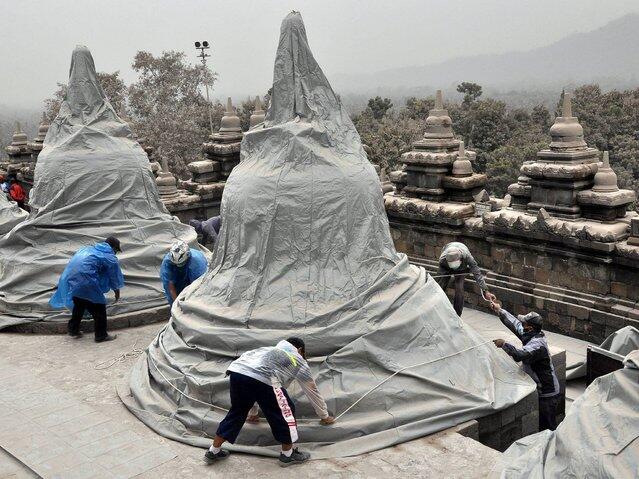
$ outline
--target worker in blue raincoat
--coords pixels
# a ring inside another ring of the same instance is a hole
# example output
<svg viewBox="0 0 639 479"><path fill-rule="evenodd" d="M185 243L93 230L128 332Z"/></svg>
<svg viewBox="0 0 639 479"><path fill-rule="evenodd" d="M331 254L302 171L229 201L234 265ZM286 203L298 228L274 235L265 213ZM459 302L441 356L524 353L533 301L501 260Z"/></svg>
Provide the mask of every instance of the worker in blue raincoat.
<svg viewBox="0 0 639 479"><path fill-rule="evenodd" d="M72 316L68 324L68 334L74 338L81 338L80 323L87 309L95 321L95 342L109 341L115 339L116 335L109 335L107 331L106 293L113 289L116 303L120 297L120 290L124 285L123 275L116 254L122 251L118 238L110 236L106 240L95 245L81 248L71 259L59 279L57 290L48 303L54 308L67 308L72 310Z"/></svg>
<svg viewBox="0 0 639 479"><path fill-rule="evenodd" d="M180 292L206 272L208 264L206 258L202 252L192 249L183 241L177 241L172 245L170 250L165 256L162 262L160 274L168 304L172 305Z"/></svg>

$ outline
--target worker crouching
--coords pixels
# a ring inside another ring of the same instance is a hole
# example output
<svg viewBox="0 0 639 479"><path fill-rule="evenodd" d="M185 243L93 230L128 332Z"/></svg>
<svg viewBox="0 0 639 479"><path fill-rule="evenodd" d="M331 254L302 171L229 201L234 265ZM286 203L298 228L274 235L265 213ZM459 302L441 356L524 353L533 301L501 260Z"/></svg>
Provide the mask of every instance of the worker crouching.
<svg viewBox="0 0 639 479"><path fill-rule="evenodd" d="M226 416L220 423L212 445L205 455L205 461L209 464L228 457L229 452L220 448L224 442L234 443L242 428L250 411L256 403L264 414L276 441L282 445L279 462L282 467L307 461L310 455L293 447L298 438L295 407L285 388L295 379L301 387L324 425L332 424L335 420L328 413L326 404L316 385L306 360L305 343L299 338L292 337L278 343L275 347L264 347L245 352L236 360L232 362L227 371L230 378L230 391L231 407Z"/></svg>
<svg viewBox="0 0 639 479"><path fill-rule="evenodd" d="M168 304L172 305L180 293L188 286L206 272L208 265L206 258L202 252L190 248L184 241L177 241L171 246L170 250L165 256L162 262L160 270L160 275Z"/></svg>
<svg viewBox="0 0 639 479"><path fill-rule="evenodd" d="M124 285L123 275L116 254L122 250L118 239L111 236L104 241L92 246L84 247L74 254L60 277L56 291L48 303L54 308L67 308L72 309L72 316L68 324L68 334L74 338L80 338L82 334L80 327L84 313L88 310L94 320L95 342L109 341L115 339L116 335L108 335L107 328L106 293L113 289L116 303L120 297L120 290Z"/></svg>

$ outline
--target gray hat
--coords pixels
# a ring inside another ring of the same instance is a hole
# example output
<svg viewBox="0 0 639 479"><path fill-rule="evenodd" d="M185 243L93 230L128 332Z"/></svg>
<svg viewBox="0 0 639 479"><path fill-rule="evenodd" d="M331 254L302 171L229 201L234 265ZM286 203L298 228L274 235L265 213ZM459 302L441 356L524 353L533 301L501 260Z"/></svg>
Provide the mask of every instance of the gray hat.
<svg viewBox="0 0 639 479"><path fill-rule="evenodd" d="M458 249L452 249L446 253L446 259L447 263L451 263L456 261L460 261L462 258L462 254L460 250Z"/></svg>
<svg viewBox="0 0 639 479"><path fill-rule="evenodd" d="M518 319L523 323L529 324L538 330L542 330L543 321L540 315L536 312L530 312L525 315L518 315Z"/></svg>

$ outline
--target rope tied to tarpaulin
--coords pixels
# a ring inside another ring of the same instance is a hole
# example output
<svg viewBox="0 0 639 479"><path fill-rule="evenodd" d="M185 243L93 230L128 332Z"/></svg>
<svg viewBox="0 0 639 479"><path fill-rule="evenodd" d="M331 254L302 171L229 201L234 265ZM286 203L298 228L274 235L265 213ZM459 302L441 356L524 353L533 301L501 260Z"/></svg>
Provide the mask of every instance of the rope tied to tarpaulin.
<svg viewBox="0 0 639 479"><path fill-rule="evenodd" d="M488 340L483 342L438 358L401 368L386 378L370 389L350 406L334 418L336 422L338 420L353 408L366 397L385 383L397 375L406 370L434 363L451 357L478 348L494 341L492 340ZM158 367L151 355L147 355L147 357L155 369L166 382L169 385L177 392L181 395L191 400L207 406L227 412L229 410L216 405L193 397L176 387L162 372Z"/></svg>

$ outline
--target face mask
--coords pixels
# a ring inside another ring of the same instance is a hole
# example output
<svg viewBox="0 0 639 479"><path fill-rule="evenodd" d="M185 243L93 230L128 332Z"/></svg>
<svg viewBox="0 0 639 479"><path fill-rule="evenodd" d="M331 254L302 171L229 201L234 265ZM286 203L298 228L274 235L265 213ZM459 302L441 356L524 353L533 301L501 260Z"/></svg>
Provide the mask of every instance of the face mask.
<svg viewBox="0 0 639 479"><path fill-rule="evenodd" d="M449 267L454 270L458 269L461 265L461 260L455 260L457 261L449 262L448 265Z"/></svg>

